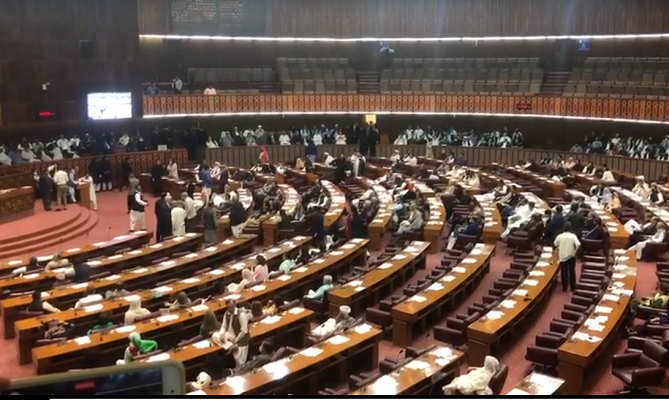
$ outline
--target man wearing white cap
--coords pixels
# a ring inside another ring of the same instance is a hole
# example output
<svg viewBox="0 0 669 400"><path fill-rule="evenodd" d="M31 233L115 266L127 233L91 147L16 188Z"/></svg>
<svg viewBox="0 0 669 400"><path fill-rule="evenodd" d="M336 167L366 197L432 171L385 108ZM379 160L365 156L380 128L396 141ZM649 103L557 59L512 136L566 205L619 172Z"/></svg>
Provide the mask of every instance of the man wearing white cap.
<svg viewBox="0 0 669 400"><path fill-rule="evenodd" d="M201 391L207 389L210 385L212 381L212 379L210 375L203 371L198 374L196 378L195 382L191 383L192 388L198 391Z"/></svg>
<svg viewBox="0 0 669 400"><path fill-rule="evenodd" d="M350 327L355 323L355 319L350 316L351 308L344 305L339 307L339 314L334 318L330 318L313 330L312 330L311 334L317 338L321 338L336 334Z"/></svg>
<svg viewBox="0 0 669 400"><path fill-rule="evenodd" d="M651 192L649 187L647 183L645 181L645 177L643 176L637 176L636 179L637 183L636 184L632 190L632 192L640 196L643 200L648 200L649 197Z"/></svg>
<svg viewBox="0 0 669 400"><path fill-rule="evenodd" d="M226 312L224 316L220 331L213 334L211 339L218 345L231 351L234 359L236 368L240 367L247 361L248 355L250 337L249 330L249 313L244 309L239 308L234 300L230 299L226 301Z"/></svg>

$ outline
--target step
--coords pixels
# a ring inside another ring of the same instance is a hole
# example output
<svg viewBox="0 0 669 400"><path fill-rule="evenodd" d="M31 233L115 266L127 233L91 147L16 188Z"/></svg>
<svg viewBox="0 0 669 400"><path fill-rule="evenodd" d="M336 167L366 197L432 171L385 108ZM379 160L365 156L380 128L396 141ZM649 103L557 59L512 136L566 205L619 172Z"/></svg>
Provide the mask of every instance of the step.
<svg viewBox="0 0 669 400"><path fill-rule="evenodd" d="M10 249L4 251L0 251L0 259L11 258L27 254L34 254L50 247L59 247L68 242L84 236L93 230L97 226L99 219L97 213L89 211L86 215L86 217L78 221L76 228L72 226L58 236L49 235L50 239L41 239L37 242L27 246Z"/></svg>

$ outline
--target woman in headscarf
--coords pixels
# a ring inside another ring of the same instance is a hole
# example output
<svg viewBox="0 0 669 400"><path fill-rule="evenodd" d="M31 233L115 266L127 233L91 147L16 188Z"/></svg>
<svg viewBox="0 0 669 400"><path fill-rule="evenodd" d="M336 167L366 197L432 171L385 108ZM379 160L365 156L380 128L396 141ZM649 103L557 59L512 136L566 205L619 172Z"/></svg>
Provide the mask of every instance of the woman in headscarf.
<svg viewBox="0 0 669 400"><path fill-rule="evenodd" d="M204 318L203 323L200 328L199 335L205 338L209 338L214 333L220 331L221 324L218 320L214 312L210 310L205 314Z"/></svg>
<svg viewBox="0 0 669 400"><path fill-rule="evenodd" d="M492 378L499 370L500 366L498 360L491 356L485 356L484 367L475 368L471 368L469 372L465 375L456 377L451 383L442 388L445 395L449 395L457 393L463 395L473 395L490 396L494 394L488 386Z"/></svg>
<svg viewBox="0 0 669 400"><path fill-rule="evenodd" d="M158 349L158 345L156 341L152 340L143 340L139 333L134 332L129 335L129 344L125 351L123 363L127 364L133 362L136 358L144 354L149 353Z"/></svg>
<svg viewBox="0 0 669 400"><path fill-rule="evenodd" d="M244 269L241 274L243 279L237 284L233 283L229 284L227 288L228 292L234 293L238 293L242 292L245 288L254 282L253 276L253 272L249 269Z"/></svg>
<svg viewBox="0 0 669 400"><path fill-rule="evenodd" d="M269 164L270 162L268 153L265 146L261 146L261 151L259 155L259 160L261 164Z"/></svg>
<svg viewBox="0 0 669 400"><path fill-rule="evenodd" d="M60 312L60 310L54 307L47 302L42 300L41 290L35 290L32 295L31 303L27 306L27 311L32 312L36 312L53 313Z"/></svg>
<svg viewBox="0 0 669 400"><path fill-rule="evenodd" d="M167 303L166 305L169 307L169 311L176 311L184 309L190 306L191 302L189 298L185 292L179 292L177 296L177 300L173 303L171 304Z"/></svg>
<svg viewBox="0 0 669 400"><path fill-rule="evenodd" d="M138 299L134 299L130 301L128 311L125 312L124 321L125 325L130 325L134 324L136 319L147 315L151 313L150 311L146 309L141 307L141 301Z"/></svg>

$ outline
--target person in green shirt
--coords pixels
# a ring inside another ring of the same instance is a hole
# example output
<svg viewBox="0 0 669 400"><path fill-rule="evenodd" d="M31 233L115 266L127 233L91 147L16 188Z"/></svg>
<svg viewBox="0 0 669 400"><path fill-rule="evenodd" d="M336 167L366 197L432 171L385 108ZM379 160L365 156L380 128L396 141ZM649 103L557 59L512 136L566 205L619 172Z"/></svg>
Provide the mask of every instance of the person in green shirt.
<svg viewBox="0 0 669 400"><path fill-rule="evenodd" d="M333 278L329 275L325 275L323 278L323 283L316 291L310 290L309 291L306 296L308 298L321 300L323 298L326 292L334 287L333 282Z"/></svg>
<svg viewBox="0 0 669 400"><path fill-rule="evenodd" d="M285 255L283 260L279 266L277 270L283 274L289 274L293 268L295 268L297 264L296 264L295 260L294 260L286 255Z"/></svg>
<svg viewBox="0 0 669 400"><path fill-rule="evenodd" d="M129 340L130 342L124 353L124 361L126 365L132 362L138 357L144 354L152 352L158 349L158 345L156 341L152 340L143 340L139 333L134 332L129 335Z"/></svg>
<svg viewBox="0 0 669 400"><path fill-rule="evenodd" d="M100 314L95 325L90 329L88 330L87 335L91 335L93 333L97 331L103 330L111 327L115 325L111 321L111 317L110 313L106 312Z"/></svg>

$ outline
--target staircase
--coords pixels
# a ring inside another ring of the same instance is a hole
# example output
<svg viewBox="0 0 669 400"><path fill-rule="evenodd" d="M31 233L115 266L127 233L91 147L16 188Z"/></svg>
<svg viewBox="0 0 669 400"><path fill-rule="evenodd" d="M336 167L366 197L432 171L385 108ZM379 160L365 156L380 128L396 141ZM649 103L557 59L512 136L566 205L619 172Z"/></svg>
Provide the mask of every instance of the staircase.
<svg viewBox="0 0 669 400"><path fill-rule="evenodd" d="M358 88L358 93L363 94L380 94L380 74L377 72L358 72L357 76Z"/></svg>
<svg viewBox="0 0 669 400"><path fill-rule="evenodd" d="M560 95L563 93L569 77L569 72L561 71L545 71L544 78L540 90L539 94L544 95Z"/></svg>

